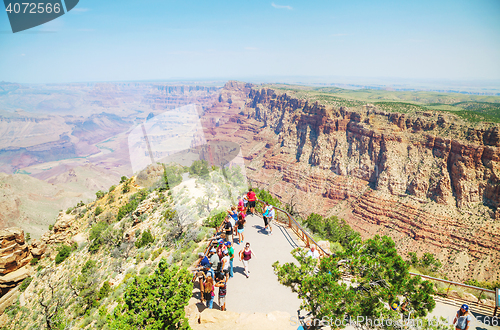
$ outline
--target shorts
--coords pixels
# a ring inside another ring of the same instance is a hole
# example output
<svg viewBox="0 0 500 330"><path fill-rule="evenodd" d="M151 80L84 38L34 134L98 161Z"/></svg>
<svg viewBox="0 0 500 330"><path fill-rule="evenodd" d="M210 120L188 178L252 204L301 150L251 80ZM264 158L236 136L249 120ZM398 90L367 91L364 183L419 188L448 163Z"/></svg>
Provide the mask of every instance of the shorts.
<svg viewBox="0 0 500 330"><path fill-rule="evenodd" d="M251 260L242 260L244 267L248 267L249 261Z"/></svg>
<svg viewBox="0 0 500 330"><path fill-rule="evenodd" d="M265 216L263 217L265 226L267 227L269 223L268 217Z"/></svg>
<svg viewBox="0 0 500 330"><path fill-rule="evenodd" d="M225 295L223 296L219 296L219 306L223 306L225 304L226 300L226 296Z"/></svg>
<svg viewBox="0 0 500 330"><path fill-rule="evenodd" d="M256 202L257 201L248 201L248 207L251 208L255 208Z"/></svg>
<svg viewBox="0 0 500 330"><path fill-rule="evenodd" d="M225 275L229 273L229 269L224 269L226 270L223 270L224 275Z"/></svg>
<svg viewBox="0 0 500 330"><path fill-rule="evenodd" d="M238 231L237 229L238 233L243 233L244 231L244 229L238 229Z"/></svg>

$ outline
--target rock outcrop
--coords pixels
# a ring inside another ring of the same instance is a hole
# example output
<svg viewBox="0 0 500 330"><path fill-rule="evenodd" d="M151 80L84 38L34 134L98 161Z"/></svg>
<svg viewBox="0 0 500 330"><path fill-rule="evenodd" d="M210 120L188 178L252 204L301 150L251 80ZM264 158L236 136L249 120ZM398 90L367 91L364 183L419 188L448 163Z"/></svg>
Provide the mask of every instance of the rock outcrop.
<svg viewBox="0 0 500 330"><path fill-rule="evenodd" d="M25 243L24 236L24 232L20 229L15 227L2 230L0 230L0 275L4 276L26 265L32 258L28 244Z"/></svg>
<svg viewBox="0 0 500 330"><path fill-rule="evenodd" d="M23 280L30 275L30 271L27 266L32 258L29 245L25 243L24 233L21 229L13 227L8 229L0 230L0 297L4 296L9 290L17 286Z"/></svg>
<svg viewBox="0 0 500 330"><path fill-rule="evenodd" d="M73 238L78 232L78 225L77 227L72 214L68 215L63 212L60 212L55 224L51 230L44 233L41 237L41 242L42 246L45 245L64 244L71 245L73 242Z"/></svg>

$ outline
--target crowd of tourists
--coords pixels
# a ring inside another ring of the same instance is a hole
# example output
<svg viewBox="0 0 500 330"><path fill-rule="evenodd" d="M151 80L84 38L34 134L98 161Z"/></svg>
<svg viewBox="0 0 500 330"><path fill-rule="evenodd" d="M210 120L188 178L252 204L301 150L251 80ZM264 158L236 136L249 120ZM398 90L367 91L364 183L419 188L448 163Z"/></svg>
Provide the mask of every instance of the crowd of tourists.
<svg viewBox="0 0 500 330"><path fill-rule="evenodd" d="M238 198L236 205L232 206L227 210L227 214L217 233L211 240L207 255L203 253L199 253L199 261L195 276L199 281L201 296L201 302L206 304L207 308L212 309L214 300L216 288L218 288L218 304L221 310L226 310L226 304L227 284L230 279L234 277L233 264L235 256L235 245L243 245L241 250L238 253L239 260L243 263L244 274L248 279L250 275L249 262L256 254L251 250L250 243L245 241L244 233L247 215L252 215L256 213L255 211L257 198L254 191L251 188L248 193ZM272 226L275 216L275 208L265 201L262 214L267 235L272 235ZM319 259L319 254L312 246L307 255Z"/></svg>
<svg viewBox="0 0 500 330"><path fill-rule="evenodd" d="M211 240L207 255L203 253L199 253L199 261L195 277L197 277L200 285L201 298L201 302L206 304L207 308L212 308L215 296L215 288L218 287L218 304L221 310L226 310L226 306L227 282L234 277L233 265L235 256L234 245L244 245L238 254L239 259L242 263L244 268L244 275L248 278L250 274L249 264L252 257L255 257L255 253L251 250L249 241L245 243L244 233L247 215L251 215L255 214L257 196L251 188L248 193L238 198L237 204L231 207L227 210L227 214L219 230ZM263 214L265 225L268 235L272 234L271 224L274 218L274 208L270 205L266 203Z"/></svg>

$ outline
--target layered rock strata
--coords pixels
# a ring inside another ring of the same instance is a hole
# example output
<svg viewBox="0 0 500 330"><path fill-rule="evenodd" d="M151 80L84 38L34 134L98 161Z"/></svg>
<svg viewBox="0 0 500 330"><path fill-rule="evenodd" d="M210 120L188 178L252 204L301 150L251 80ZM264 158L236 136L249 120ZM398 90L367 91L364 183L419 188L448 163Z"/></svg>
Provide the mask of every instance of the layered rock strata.
<svg viewBox="0 0 500 330"><path fill-rule="evenodd" d="M217 103L204 114L205 137L209 140L233 141L241 145L247 168L247 174L256 186L264 187L287 202L296 203L296 207L305 214L313 212L329 215L334 214L342 216L365 237L385 233L395 239L401 252L415 251L420 254L429 251L438 255L451 277L458 279L470 277L495 280L500 273L498 265L500 258L500 142L499 125L469 126L452 115L429 112L407 114L385 112L370 104L360 107L328 107L316 102L308 102L271 89L257 89L248 84L230 82L225 86Z"/></svg>
<svg viewBox="0 0 500 330"><path fill-rule="evenodd" d="M7 293L9 290L17 285L29 275L29 270L26 266L32 258L29 245L25 243L24 233L21 229L13 227L8 229L0 230L0 297Z"/></svg>

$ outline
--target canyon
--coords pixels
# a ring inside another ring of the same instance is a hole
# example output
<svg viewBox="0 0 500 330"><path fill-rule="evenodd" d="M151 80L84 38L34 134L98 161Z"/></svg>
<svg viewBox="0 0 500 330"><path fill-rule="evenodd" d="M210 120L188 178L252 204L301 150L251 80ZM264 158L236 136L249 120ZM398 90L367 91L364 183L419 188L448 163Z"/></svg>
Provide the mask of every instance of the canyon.
<svg viewBox="0 0 500 330"><path fill-rule="evenodd" d="M436 111L405 113L383 111L371 103L360 106L330 106L294 96L292 92L229 81L222 91L218 102L205 111L202 120L207 141L222 140L240 143L246 163L246 173L253 185L268 190L285 202L293 204L304 217L313 212L328 216L336 215L343 218L366 238L376 234L388 235L394 239L401 254L406 257L408 252L432 252L443 262L442 271L455 280L474 278L482 280L499 280L500 240L500 124L470 124L451 114Z"/></svg>

